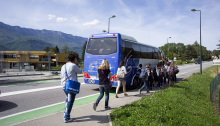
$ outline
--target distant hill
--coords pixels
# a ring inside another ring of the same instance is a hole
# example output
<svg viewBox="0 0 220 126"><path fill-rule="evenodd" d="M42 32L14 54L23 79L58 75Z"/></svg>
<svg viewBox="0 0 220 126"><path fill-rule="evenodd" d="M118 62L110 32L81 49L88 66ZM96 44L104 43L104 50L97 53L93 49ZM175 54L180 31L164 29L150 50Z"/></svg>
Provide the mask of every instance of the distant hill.
<svg viewBox="0 0 220 126"><path fill-rule="evenodd" d="M54 47L57 45L61 51L61 49L64 46L62 45L66 45L70 48L69 49L74 51L80 54L81 56L81 53L83 45L87 39L87 38L82 37L78 36L74 36L70 34L63 33L63 32L47 30L38 30L27 28L22 28L18 26L11 26L0 22L0 51L43 51L46 46Z"/></svg>

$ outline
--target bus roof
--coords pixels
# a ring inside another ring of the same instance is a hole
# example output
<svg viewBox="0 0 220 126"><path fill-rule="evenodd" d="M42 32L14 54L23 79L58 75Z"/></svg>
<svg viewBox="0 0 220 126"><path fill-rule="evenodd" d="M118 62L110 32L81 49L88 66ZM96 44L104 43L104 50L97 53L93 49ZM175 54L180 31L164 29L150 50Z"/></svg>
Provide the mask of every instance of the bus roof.
<svg viewBox="0 0 220 126"><path fill-rule="evenodd" d="M149 46L150 47L157 48L157 47L146 44L141 43L137 41L134 37L129 36L119 33L103 33L99 34L92 34L96 36L96 37L104 35L109 36L113 34L120 34L121 35L121 39L127 41L140 44L143 45Z"/></svg>

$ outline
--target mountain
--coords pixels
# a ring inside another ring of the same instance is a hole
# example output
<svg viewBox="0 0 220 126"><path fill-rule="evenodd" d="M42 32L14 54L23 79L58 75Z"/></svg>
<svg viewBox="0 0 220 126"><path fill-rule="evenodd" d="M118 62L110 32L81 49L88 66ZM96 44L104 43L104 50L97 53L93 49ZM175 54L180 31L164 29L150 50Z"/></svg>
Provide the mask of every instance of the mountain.
<svg viewBox="0 0 220 126"><path fill-rule="evenodd" d="M10 50L17 51L40 51L45 50L43 49L47 46L52 47L53 45L49 43L46 43L45 41L31 37L21 37L21 38L14 40L10 42L4 44L4 45L7 49L10 48Z"/></svg>
<svg viewBox="0 0 220 126"><path fill-rule="evenodd" d="M61 51L63 45L66 45L70 48L68 49L74 51L80 54L81 56L81 50L82 52L83 45L87 39L87 38L82 37L78 36L74 36L70 34L63 33L63 32L48 30L38 30L27 28L22 28L18 26L11 26L0 22L0 51L27 51L25 50L32 51L43 51L46 46L54 47L57 45Z"/></svg>

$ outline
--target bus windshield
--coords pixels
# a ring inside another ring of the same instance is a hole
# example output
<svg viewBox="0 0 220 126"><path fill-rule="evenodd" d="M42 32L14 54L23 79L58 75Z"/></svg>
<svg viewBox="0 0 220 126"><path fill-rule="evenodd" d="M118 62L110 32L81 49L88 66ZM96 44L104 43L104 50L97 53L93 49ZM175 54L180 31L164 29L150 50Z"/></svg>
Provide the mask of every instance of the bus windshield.
<svg viewBox="0 0 220 126"><path fill-rule="evenodd" d="M115 37L108 37L106 38L90 38L89 43L88 41L86 52L90 54L97 55L108 55L114 53L118 52L117 51L117 38Z"/></svg>

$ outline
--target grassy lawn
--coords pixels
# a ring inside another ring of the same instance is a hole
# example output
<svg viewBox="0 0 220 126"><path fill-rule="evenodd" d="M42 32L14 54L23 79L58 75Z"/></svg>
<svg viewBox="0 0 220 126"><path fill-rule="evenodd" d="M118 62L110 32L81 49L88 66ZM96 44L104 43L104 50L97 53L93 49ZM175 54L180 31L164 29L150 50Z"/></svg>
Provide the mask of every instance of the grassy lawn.
<svg viewBox="0 0 220 126"><path fill-rule="evenodd" d="M132 125L144 126L148 125L153 126L202 126L206 125L211 126L220 126L220 119L217 112L212 105L210 99L210 83L214 78L216 74L216 67L211 67L203 71L203 75L197 74L193 74L192 76L185 80L175 84L171 87L166 88L149 96L144 97L140 100L126 105L123 107L115 109L110 113L112 120L113 126L134 126Z"/></svg>

